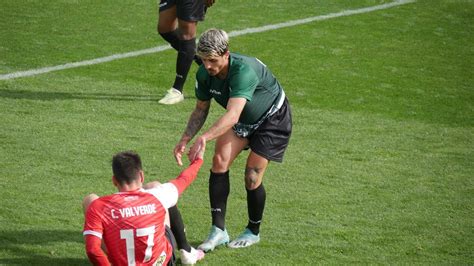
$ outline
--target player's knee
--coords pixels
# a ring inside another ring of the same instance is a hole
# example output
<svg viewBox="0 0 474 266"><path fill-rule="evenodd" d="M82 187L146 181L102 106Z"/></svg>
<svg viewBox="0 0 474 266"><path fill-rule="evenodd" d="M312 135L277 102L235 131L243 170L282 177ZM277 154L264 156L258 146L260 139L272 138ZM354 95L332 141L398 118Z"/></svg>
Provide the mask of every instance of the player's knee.
<svg viewBox="0 0 474 266"><path fill-rule="evenodd" d="M196 38L195 34L185 34L187 33L180 32L179 38L182 40L194 40L194 42Z"/></svg>
<svg viewBox="0 0 474 266"><path fill-rule="evenodd" d="M181 40L189 40L194 39L196 38L197 24L196 22L187 22L180 20L178 24L179 32L180 32L180 36L179 36Z"/></svg>
<svg viewBox="0 0 474 266"><path fill-rule="evenodd" d="M247 189L252 190L256 189L257 188L260 186L262 179L261 181L262 174L263 173L259 172L259 169L247 167L245 171L245 185Z"/></svg>
<svg viewBox="0 0 474 266"><path fill-rule="evenodd" d="M251 176L246 176L245 179L245 186L248 190L252 190L256 189L260 185L260 181L257 177Z"/></svg>
<svg viewBox="0 0 474 266"><path fill-rule="evenodd" d="M225 156L224 156L221 154L214 154L213 159L212 171L215 173L222 173L227 171L229 166L230 159Z"/></svg>

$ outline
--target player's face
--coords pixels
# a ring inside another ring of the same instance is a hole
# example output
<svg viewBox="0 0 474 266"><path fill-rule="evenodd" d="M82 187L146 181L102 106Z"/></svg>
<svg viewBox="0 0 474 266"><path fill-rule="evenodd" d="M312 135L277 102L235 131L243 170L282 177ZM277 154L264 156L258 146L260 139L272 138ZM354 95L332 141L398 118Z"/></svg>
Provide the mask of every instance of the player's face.
<svg viewBox="0 0 474 266"><path fill-rule="evenodd" d="M224 78L226 77L228 68L227 69L228 64L229 54L227 51L227 53L221 56L209 57L205 57L201 58L204 66L208 73L212 76L216 76L219 78Z"/></svg>

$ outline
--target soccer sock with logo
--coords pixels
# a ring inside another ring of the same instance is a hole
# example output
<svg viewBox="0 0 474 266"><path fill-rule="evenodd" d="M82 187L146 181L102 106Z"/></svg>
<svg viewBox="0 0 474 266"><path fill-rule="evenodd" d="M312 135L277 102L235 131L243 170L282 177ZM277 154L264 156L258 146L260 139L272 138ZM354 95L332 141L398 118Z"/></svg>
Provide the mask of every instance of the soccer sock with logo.
<svg viewBox="0 0 474 266"><path fill-rule="evenodd" d="M225 229L225 219L227 199L230 191L229 172L221 173L213 173L211 170L210 174L209 185L209 194L211 209L212 220L212 224L223 230Z"/></svg>
<svg viewBox="0 0 474 266"><path fill-rule="evenodd" d="M170 219L170 228L173 233L174 237L175 237L178 248L179 249L183 249L189 252L191 251L191 247L188 242L186 237L184 224L180 213L176 205L172 207L171 206L168 210Z"/></svg>
<svg viewBox="0 0 474 266"><path fill-rule="evenodd" d="M175 81L173 87L174 88L182 92L183 88L185 82L196 52L196 47L195 38L188 40L179 40L179 46L176 65L176 76Z"/></svg>
<svg viewBox="0 0 474 266"><path fill-rule="evenodd" d="M250 230L256 235L258 235L261 222L263 215L265 205L266 195L265 189L262 183L259 187L253 190L247 190L247 199L248 211L249 221L247 227Z"/></svg>

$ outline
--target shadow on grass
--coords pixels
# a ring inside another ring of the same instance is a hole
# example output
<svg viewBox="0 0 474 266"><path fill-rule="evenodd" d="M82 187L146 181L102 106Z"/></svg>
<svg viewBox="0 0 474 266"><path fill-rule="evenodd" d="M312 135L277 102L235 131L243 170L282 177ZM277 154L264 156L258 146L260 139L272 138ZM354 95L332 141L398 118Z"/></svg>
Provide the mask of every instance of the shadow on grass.
<svg viewBox="0 0 474 266"><path fill-rule="evenodd" d="M61 92L30 91L26 90L0 90L0 98L20 99L41 100L45 101L54 100L86 99L87 100L104 100L127 101L159 101L159 95L149 95L127 94L116 94L94 93Z"/></svg>
<svg viewBox="0 0 474 266"><path fill-rule="evenodd" d="M55 250L46 250L45 245L59 243L65 246L69 246L71 242L77 244L84 245L82 235L79 231L55 230L31 230L13 231L0 230L0 246L1 254L10 254L11 258L0 256L0 265L90 265L84 253L84 259L74 258L60 257L65 251L58 248Z"/></svg>

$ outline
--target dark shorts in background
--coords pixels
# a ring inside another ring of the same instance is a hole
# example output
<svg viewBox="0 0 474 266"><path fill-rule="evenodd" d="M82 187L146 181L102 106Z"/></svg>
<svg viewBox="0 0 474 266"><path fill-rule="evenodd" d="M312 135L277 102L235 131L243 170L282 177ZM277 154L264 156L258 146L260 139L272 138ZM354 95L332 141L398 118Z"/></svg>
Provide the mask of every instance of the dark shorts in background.
<svg viewBox="0 0 474 266"><path fill-rule="evenodd" d="M204 0L160 0L159 9L160 12L172 7L172 6L176 5L177 13L177 17L182 20L191 22L198 21L203 21L205 17L206 9L207 9Z"/></svg>
<svg viewBox="0 0 474 266"><path fill-rule="evenodd" d="M283 104L277 112L266 119L256 130L253 134L248 137L249 141L249 146L252 151L270 161L282 162L284 153L288 145L292 130L292 123L291 108L286 97Z"/></svg>

